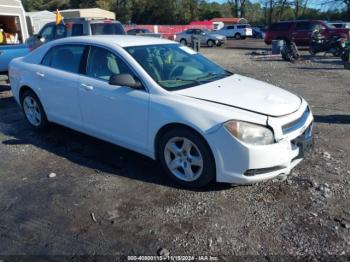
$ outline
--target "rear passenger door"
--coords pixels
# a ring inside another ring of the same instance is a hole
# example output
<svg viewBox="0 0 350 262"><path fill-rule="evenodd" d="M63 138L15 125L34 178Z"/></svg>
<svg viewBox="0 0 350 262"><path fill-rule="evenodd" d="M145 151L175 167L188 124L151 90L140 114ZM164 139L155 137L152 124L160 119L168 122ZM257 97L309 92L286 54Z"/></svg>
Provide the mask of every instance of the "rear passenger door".
<svg viewBox="0 0 350 262"><path fill-rule="evenodd" d="M39 89L49 120L74 128L80 129L82 122L78 97L79 93L79 85L78 84L81 60L85 49L85 45L73 44L68 44L66 45L60 45L52 47L45 55L40 65L37 66L35 74L35 84Z"/></svg>
<svg viewBox="0 0 350 262"><path fill-rule="evenodd" d="M312 33L312 23L307 21L302 21L304 22L297 22L295 26L294 32L292 34L292 40L294 40L297 44L302 45L308 45L310 41Z"/></svg>

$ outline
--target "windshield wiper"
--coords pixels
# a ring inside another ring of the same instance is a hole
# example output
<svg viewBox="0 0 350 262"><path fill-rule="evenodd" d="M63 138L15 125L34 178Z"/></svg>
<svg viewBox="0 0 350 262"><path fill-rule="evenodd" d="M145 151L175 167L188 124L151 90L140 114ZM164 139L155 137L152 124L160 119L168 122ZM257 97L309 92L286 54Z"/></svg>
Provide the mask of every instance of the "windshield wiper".
<svg viewBox="0 0 350 262"><path fill-rule="evenodd" d="M200 80L208 78L211 78L207 80L209 80L220 77L222 77L230 75L228 72L224 73L211 73L213 72L209 73L203 76L195 78L197 79L195 80Z"/></svg>
<svg viewBox="0 0 350 262"><path fill-rule="evenodd" d="M196 79L190 79L176 78L177 79L173 79L158 81L161 82L193 82L198 83L200 82Z"/></svg>

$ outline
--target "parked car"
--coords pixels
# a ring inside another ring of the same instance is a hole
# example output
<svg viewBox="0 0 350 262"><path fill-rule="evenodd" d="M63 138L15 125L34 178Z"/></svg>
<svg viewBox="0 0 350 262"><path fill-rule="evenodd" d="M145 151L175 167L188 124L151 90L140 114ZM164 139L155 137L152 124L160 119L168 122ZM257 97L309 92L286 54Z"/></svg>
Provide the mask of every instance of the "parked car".
<svg viewBox="0 0 350 262"><path fill-rule="evenodd" d="M255 38L260 39L264 39L265 37L265 35L266 29L262 27L253 27L252 30L252 35L253 33L252 37Z"/></svg>
<svg viewBox="0 0 350 262"><path fill-rule="evenodd" d="M350 29L350 22L328 22L331 24L335 27L338 28L343 28Z"/></svg>
<svg viewBox="0 0 350 262"><path fill-rule="evenodd" d="M8 66L10 62L13 58L21 57L27 55L29 52L29 48L27 45L21 44L15 44L11 45L0 45L0 74L7 74L8 68Z"/></svg>
<svg viewBox="0 0 350 262"><path fill-rule="evenodd" d="M162 34L158 33L154 33L147 29L143 28L133 28L135 29L131 29L126 32L128 33L126 34L131 35L146 36L162 38Z"/></svg>
<svg viewBox="0 0 350 262"><path fill-rule="evenodd" d="M9 72L12 94L22 109L28 123L35 129L44 129L51 121L138 152L154 159L159 159L166 174L175 181L185 186L194 187L204 186L213 180L229 183L249 184L288 174L292 168L300 162L312 145L312 126L313 118L310 108L304 99L272 85L237 74L231 73L190 48L168 40L135 36L84 36L56 40L42 46L23 58L14 59L10 64Z"/></svg>
<svg viewBox="0 0 350 262"><path fill-rule="evenodd" d="M234 25L228 25L218 30L216 30L216 33L226 36L228 38L234 38L238 40L240 39L244 39L247 37L253 37L252 28L249 24L236 24Z"/></svg>
<svg viewBox="0 0 350 262"><path fill-rule="evenodd" d="M207 30L208 29L198 29L192 28L194 29L189 29L180 33L176 34L175 39L177 41L186 46L190 44L192 44L192 40L194 37L199 39L201 45L206 45L210 47L216 46L214 45L220 46L225 43L226 37L215 32Z"/></svg>
<svg viewBox="0 0 350 262"><path fill-rule="evenodd" d="M76 18L71 19L65 19L65 23L63 24L56 25L55 22L48 23L42 28L38 34L28 39L27 43L32 51L33 50L38 47L45 43L49 42L56 39L73 36L92 35L126 35L123 25L118 21L106 19L98 19Z"/></svg>
<svg viewBox="0 0 350 262"><path fill-rule="evenodd" d="M290 21L275 23L270 26L266 33L265 38L265 44L271 44L272 40L277 40L294 41L298 45L310 45L312 37L312 33L315 29L320 28L324 37L326 38L330 38L333 36L341 36L345 34L348 38L350 35L350 29L342 29L336 28L330 24L325 21L319 20L301 20L299 21Z"/></svg>

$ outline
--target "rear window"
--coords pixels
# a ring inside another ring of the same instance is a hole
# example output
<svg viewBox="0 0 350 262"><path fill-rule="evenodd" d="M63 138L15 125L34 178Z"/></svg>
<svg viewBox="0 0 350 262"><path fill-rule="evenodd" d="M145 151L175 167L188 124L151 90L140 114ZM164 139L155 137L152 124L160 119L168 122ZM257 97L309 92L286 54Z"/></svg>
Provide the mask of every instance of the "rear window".
<svg viewBox="0 0 350 262"><path fill-rule="evenodd" d="M91 29L92 35L124 35L125 33L123 26L119 23L110 23L105 22L107 23L92 23L91 25Z"/></svg>
<svg viewBox="0 0 350 262"><path fill-rule="evenodd" d="M288 30L290 27L292 23L274 23L276 24L272 24L270 28L270 31L279 31Z"/></svg>
<svg viewBox="0 0 350 262"><path fill-rule="evenodd" d="M73 24L72 29L72 36L79 36L83 35L83 24Z"/></svg>

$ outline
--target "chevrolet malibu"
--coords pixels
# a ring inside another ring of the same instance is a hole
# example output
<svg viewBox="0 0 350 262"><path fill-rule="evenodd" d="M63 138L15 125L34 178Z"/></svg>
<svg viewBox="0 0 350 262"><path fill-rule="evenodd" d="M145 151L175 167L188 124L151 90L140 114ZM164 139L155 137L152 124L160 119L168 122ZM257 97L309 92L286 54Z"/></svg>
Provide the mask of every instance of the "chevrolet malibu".
<svg viewBox="0 0 350 262"><path fill-rule="evenodd" d="M134 36L85 36L56 40L40 47L25 57L16 59L11 62L9 70L12 91L28 122L35 129L44 129L51 121L109 142L135 151L160 161L166 174L175 181L187 187L201 187L212 181L240 184L249 184L287 175L303 159L305 154L313 145L312 127L313 117L307 102L302 98L272 85L239 75L228 71L187 47L168 40Z"/></svg>

